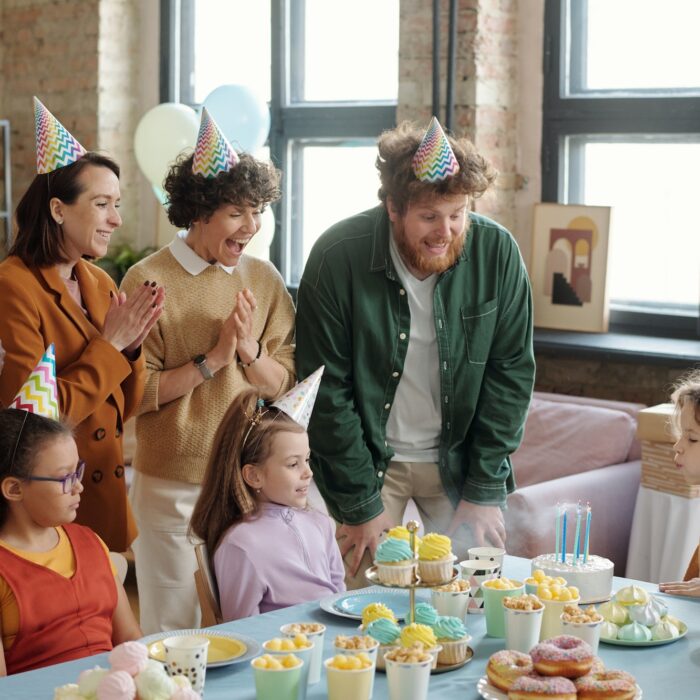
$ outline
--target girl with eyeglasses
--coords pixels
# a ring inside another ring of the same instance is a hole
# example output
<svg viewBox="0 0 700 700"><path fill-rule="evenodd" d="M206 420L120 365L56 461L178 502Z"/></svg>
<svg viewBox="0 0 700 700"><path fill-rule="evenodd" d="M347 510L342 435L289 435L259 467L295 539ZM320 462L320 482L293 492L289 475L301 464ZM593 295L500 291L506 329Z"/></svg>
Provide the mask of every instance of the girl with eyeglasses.
<svg viewBox="0 0 700 700"><path fill-rule="evenodd" d="M22 672L111 650L113 645L142 637L121 582L116 577L107 548L100 538L89 528L74 523L81 498L85 462L79 459L76 443L69 428L63 423L21 410L0 409L0 614L0 676Z"/></svg>

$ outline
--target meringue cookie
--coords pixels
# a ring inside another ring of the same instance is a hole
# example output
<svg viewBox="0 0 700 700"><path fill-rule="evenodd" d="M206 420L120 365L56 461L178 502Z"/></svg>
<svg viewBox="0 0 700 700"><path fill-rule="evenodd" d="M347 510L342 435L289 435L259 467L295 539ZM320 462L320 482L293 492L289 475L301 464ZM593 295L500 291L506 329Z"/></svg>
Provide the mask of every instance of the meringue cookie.
<svg viewBox="0 0 700 700"><path fill-rule="evenodd" d="M662 621L655 625L651 629L652 640L667 640L677 638L679 635L679 631L676 626L667 621Z"/></svg>
<svg viewBox="0 0 700 700"><path fill-rule="evenodd" d="M624 605L643 605L647 603L649 599L649 595L647 591L640 587L635 585L632 585L621 588L616 594L614 598L616 601Z"/></svg>
<svg viewBox="0 0 700 700"><path fill-rule="evenodd" d="M84 696L80 695L78 684L73 683L69 683L54 689L54 700L83 700Z"/></svg>
<svg viewBox="0 0 700 700"><path fill-rule="evenodd" d="M627 611L631 621L650 627L656 624L660 621L660 615L651 605L647 604L643 605L636 605L628 606Z"/></svg>
<svg viewBox="0 0 700 700"><path fill-rule="evenodd" d="M134 700L136 693L136 688L134 680L130 674L123 670L117 670L106 674L101 680L97 688L97 696L98 700Z"/></svg>
<svg viewBox="0 0 700 700"><path fill-rule="evenodd" d="M622 605L612 600L598 606L598 611L603 617L607 621L614 623L619 626L627 623L628 619L627 609Z"/></svg>
<svg viewBox="0 0 700 700"><path fill-rule="evenodd" d="M633 623L621 627L618 633L618 639L626 641L633 641L637 642L642 641L651 641L652 636L649 628L637 622L631 622Z"/></svg>
<svg viewBox="0 0 700 700"><path fill-rule="evenodd" d="M79 690L80 694L88 700L95 700L97 692L97 688L102 678L110 672L106 669L97 666L92 669L85 670L79 674L78 681Z"/></svg>
<svg viewBox="0 0 700 700"><path fill-rule="evenodd" d="M649 605L658 612L661 619L668 614L668 608L665 603L658 598L652 595L650 596Z"/></svg>
<svg viewBox="0 0 700 700"><path fill-rule="evenodd" d="M200 694L190 688L185 688L179 687L171 697L170 700L201 700Z"/></svg>
<svg viewBox="0 0 700 700"><path fill-rule="evenodd" d="M602 623L600 632L601 638L606 639L617 639L619 631L619 626L616 624L607 620Z"/></svg>
<svg viewBox="0 0 700 700"><path fill-rule="evenodd" d="M147 645L134 641L127 641L113 648L108 656L112 671L126 671L130 676L135 676L146 667L146 663L149 657Z"/></svg>
<svg viewBox="0 0 700 700"><path fill-rule="evenodd" d="M167 674L163 666L159 662L149 659L144 669L135 677L135 683L140 700L168 700L178 687L173 681Z"/></svg>

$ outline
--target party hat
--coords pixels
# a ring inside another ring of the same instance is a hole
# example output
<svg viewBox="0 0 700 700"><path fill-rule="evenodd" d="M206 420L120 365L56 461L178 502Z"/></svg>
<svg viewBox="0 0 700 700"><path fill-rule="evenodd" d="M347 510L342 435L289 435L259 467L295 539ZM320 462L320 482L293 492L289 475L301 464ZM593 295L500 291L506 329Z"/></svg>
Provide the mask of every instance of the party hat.
<svg viewBox="0 0 700 700"><path fill-rule="evenodd" d="M435 183L442 181L456 174L460 169L458 162L450 145L436 117L433 117L419 147L414 155L412 163L415 176L421 181Z"/></svg>
<svg viewBox="0 0 700 700"><path fill-rule="evenodd" d="M193 159L193 173L202 175L208 178L216 177L221 172L225 172L235 167L239 160L238 155L229 143L214 120L205 107L203 108L198 136Z"/></svg>
<svg viewBox="0 0 700 700"><path fill-rule="evenodd" d="M8 407L23 410L57 420L59 419L59 408L56 377L56 360L53 344L49 345L41 359Z"/></svg>
<svg viewBox="0 0 700 700"><path fill-rule="evenodd" d="M296 385L288 392L279 399L271 404L285 413L305 429L308 429L309 422L316 398L325 366L323 365L314 372Z"/></svg>
<svg viewBox="0 0 700 700"><path fill-rule="evenodd" d="M86 150L65 128L35 96L34 103L36 142L37 170L39 174L49 173L75 162L85 154Z"/></svg>

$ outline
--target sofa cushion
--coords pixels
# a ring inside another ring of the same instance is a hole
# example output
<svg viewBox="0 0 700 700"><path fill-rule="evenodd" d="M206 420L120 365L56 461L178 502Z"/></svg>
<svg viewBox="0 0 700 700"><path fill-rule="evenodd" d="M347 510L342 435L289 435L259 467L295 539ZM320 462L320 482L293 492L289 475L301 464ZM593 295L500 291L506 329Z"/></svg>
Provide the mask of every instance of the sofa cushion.
<svg viewBox="0 0 700 700"><path fill-rule="evenodd" d="M557 402L533 398L526 422L523 441L512 457L517 487L522 487L627 461L630 448L635 437L636 421L626 412L593 406Z"/></svg>

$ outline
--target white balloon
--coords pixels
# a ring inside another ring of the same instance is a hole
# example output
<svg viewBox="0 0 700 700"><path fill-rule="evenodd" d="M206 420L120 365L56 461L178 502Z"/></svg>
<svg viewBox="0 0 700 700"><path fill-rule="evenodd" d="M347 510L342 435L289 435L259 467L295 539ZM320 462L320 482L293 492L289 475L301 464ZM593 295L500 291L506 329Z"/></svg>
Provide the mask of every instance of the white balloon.
<svg viewBox="0 0 700 700"><path fill-rule="evenodd" d="M248 244L245 249L245 253L252 256L266 260L270 260L270 248L275 232L275 217L272 209L269 205L261 215L261 227Z"/></svg>

